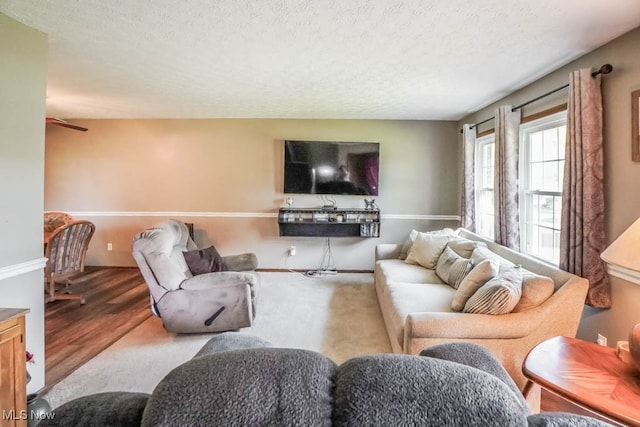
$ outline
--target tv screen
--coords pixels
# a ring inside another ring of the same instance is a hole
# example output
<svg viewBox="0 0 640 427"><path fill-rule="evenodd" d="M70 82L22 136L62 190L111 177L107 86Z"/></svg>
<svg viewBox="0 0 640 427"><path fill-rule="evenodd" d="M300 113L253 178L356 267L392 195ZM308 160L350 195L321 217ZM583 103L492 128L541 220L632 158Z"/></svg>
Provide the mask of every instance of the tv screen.
<svg viewBox="0 0 640 427"><path fill-rule="evenodd" d="M367 142L306 141L295 140L284 140L285 157L284 162L284 193L313 194L340 194L377 196L379 186L378 182L379 172L379 143Z"/></svg>

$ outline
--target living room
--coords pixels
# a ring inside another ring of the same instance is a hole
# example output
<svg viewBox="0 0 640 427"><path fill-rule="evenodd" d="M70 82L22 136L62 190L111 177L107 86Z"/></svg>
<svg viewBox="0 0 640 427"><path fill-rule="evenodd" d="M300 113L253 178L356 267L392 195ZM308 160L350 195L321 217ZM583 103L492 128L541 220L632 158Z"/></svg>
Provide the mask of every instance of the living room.
<svg viewBox="0 0 640 427"><path fill-rule="evenodd" d="M3 15L3 40L22 40L20 50L1 42L4 54L18 58L3 79L3 92L14 94L4 106L2 152L12 162L3 169L3 212L0 266L6 268L42 258L42 212L51 210L66 211L97 224L87 259L88 266L135 266L130 250L133 235L168 216L194 223L196 241L203 246L214 244L224 254L255 251L261 269L315 269L322 258L323 239L278 237L277 210L286 203L282 190L283 146L284 139L370 141L380 142L380 195L375 199L383 219L380 239L331 239L337 270L372 271L376 243L401 243L412 229L429 230L459 226L462 167L461 126L490 118L500 104L518 105L567 83L570 71L612 63L614 72L602 78L604 125L606 225L606 243L614 242L637 218L640 195L628 185L640 178L640 165L632 161L630 150L631 118L630 93L640 88L640 60L636 54L640 41L640 29L632 30L588 53L547 70L537 70L540 77L451 120L392 119L196 118L86 118L67 116L72 123L90 129L85 133L54 126L43 127L47 78L47 36ZM627 338L631 326L638 322L640 290L634 282L610 275L613 306L607 310L585 307L577 337L594 342L599 333L608 337L610 347ZM27 342L31 352L44 354L43 315L41 271L32 271L0 281L3 305L29 307ZM523 108L523 118L566 102L566 90ZM362 197L335 196L339 207L364 207ZM317 196L294 195L293 207L319 206ZM32 370L34 391L45 386L41 364ZM297 247L296 257L287 258L287 250L292 244ZM494 126L489 123L478 128L481 132Z"/></svg>

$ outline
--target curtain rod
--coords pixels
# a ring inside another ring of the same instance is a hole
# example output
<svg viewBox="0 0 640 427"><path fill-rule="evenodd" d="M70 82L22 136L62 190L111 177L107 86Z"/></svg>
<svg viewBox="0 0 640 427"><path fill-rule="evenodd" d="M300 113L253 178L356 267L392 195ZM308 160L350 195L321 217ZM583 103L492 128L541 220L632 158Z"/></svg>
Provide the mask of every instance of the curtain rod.
<svg viewBox="0 0 640 427"><path fill-rule="evenodd" d="M512 112L522 108L532 103L544 98L557 92L568 87L569 87L569 82L561 87L555 89L523 103L512 108L511 110ZM614 68L609 64L603 64L600 69L591 73L593 78L599 74L609 74ZM474 124L470 126L470 129L473 129L480 125L495 119L495 116L493 116L480 122ZM463 133L462 128L459 133Z"/></svg>

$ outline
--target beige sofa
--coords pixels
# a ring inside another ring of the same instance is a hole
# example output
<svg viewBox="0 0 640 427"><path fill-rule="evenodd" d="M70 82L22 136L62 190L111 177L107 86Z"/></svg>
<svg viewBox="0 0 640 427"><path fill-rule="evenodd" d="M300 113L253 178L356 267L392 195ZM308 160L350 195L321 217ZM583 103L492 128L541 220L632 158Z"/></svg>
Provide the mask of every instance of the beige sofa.
<svg viewBox="0 0 640 427"><path fill-rule="evenodd" d="M458 229L455 233L460 237L485 243L491 251L533 273L550 277L555 284L553 294L539 306L524 311L498 315L455 312L450 307L456 290L443 282L433 270L409 264L399 258L402 245L390 244L381 244L376 247L375 279L377 295L392 347L395 353L417 354L426 347L447 342L472 342L488 348L501 362L520 388L524 388L526 381L521 369L524 358L535 345L551 337L560 335L575 336L581 316L588 287L587 280L548 265L523 254L499 245L465 229Z"/></svg>

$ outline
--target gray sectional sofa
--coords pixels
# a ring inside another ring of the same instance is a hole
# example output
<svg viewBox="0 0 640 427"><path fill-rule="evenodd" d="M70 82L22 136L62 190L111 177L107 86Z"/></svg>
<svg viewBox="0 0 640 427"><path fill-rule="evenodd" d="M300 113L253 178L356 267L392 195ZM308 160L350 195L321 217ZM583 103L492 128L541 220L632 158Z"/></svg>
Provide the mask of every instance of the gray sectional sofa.
<svg viewBox="0 0 640 427"><path fill-rule="evenodd" d="M489 351L477 345L466 343L451 343L427 349L419 356L384 354L353 358L338 366L322 354L301 349L272 348L269 343L255 337L236 333L225 333L211 339L193 359L174 369L157 385L152 394L111 392L81 397L56 408L54 418L42 420L41 426L258 426L524 426L586 427L606 425L595 419L566 413L532 414L511 378Z"/></svg>
<svg viewBox="0 0 640 427"><path fill-rule="evenodd" d="M454 311L450 306L458 291L442 280L434 270L415 264L408 264L403 253L410 244L381 244L376 247L375 280L377 296L394 353L418 354L427 347L448 342L468 342L478 344L490 350L501 362L520 389L524 389L526 381L521 369L525 357L534 346L551 337L560 335L575 336L581 316L588 287L587 280L563 271L533 258L499 245L465 229L459 229L453 232L463 251L473 251L475 247L483 247L499 257L500 266L512 264L521 265L524 270L523 278L531 275L533 286L524 287L519 307L506 314L480 314ZM536 298L538 275L548 277L553 281L547 298L542 301L531 301L530 297Z"/></svg>

